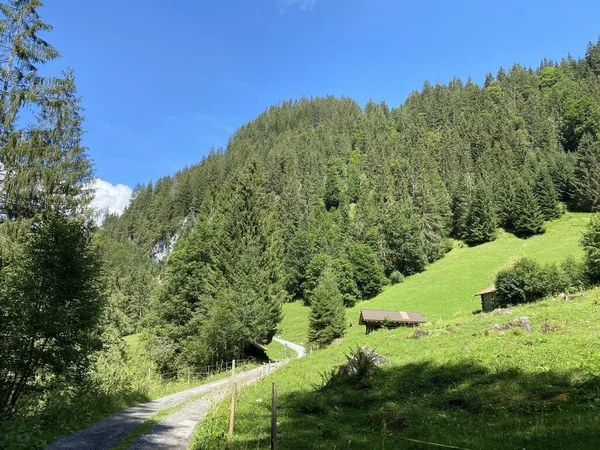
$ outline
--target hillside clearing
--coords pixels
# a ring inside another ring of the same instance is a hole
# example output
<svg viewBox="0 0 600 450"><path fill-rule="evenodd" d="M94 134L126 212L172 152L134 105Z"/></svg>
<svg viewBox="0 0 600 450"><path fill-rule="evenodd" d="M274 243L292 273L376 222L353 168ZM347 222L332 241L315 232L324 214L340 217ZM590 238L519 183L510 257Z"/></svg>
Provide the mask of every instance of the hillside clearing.
<svg viewBox="0 0 600 450"><path fill-rule="evenodd" d="M600 290L593 290L568 300L552 299L513 308L507 315L477 313L481 301L472 294L493 281L496 272L521 256L533 257L542 262L559 262L569 255L580 257L579 238L590 216L581 214L570 214L549 224L547 234L524 241L504 233L494 242L473 248L457 247L422 273L409 278L402 284L390 287L376 298L347 311L347 320L355 323L340 343L293 362L273 377L279 393L280 448L351 448L355 449L394 448L420 449L428 447L419 441L469 448L529 449L596 448L600 433L600 362L597 357L600 350ZM236 435L227 448L269 448L270 384L260 384L239 396ZM322 376L344 361L351 350L367 344L390 360L368 382L322 388ZM382 330L367 336L357 322L359 310L367 305L374 308L421 310L430 321L421 328L428 334L419 339L407 339L415 329ZM202 425L192 443L192 449L218 448L226 443L218 439L218 431L226 427L227 405L221 404ZM306 320L307 308L296 305L286 305L281 335L287 338L300 336L299 323ZM509 321L522 316L528 316L534 330L529 334L519 329L486 333L491 326Z"/></svg>

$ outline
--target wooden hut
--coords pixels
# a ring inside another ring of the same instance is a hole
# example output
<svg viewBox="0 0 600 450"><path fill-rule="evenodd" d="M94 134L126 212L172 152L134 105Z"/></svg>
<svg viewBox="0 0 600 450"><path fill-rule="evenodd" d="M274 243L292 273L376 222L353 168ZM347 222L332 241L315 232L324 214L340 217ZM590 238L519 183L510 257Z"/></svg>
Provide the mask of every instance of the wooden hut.
<svg viewBox="0 0 600 450"><path fill-rule="evenodd" d="M482 306L482 311L487 312L492 311L495 307L495 302L494 302L496 290L496 285L491 285L481 290L475 294L481 296Z"/></svg>
<svg viewBox="0 0 600 450"><path fill-rule="evenodd" d="M417 312L379 310L363 309L360 314L359 325L366 325L366 335L378 329L385 325L387 327L410 326L415 326L426 322L421 313Z"/></svg>

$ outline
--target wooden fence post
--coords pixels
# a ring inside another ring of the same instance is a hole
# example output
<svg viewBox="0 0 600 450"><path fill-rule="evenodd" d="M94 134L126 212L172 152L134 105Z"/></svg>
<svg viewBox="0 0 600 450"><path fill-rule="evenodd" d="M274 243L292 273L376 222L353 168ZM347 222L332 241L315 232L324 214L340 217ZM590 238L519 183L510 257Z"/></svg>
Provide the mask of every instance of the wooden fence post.
<svg viewBox="0 0 600 450"><path fill-rule="evenodd" d="M232 377L232 382L235 382L235 374L236 362L235 360L236 359L232 360L232 372L231 379Z"/></svg>
<svg viewBox="0 0 600 450"><path fill-rule="evenodd" d="M277 398L276 383L272 382L272 403L271 426L271 450L276 450L277 446Z"/></svg>
<svg viewBox="0 0 600 450"><path fill-rule="evenodd" d="M236 393L236 384L237 383L233 382L232 387L231 401L229 425L228 438L231 439L233 435L235 419L235 415Z"/></svg>

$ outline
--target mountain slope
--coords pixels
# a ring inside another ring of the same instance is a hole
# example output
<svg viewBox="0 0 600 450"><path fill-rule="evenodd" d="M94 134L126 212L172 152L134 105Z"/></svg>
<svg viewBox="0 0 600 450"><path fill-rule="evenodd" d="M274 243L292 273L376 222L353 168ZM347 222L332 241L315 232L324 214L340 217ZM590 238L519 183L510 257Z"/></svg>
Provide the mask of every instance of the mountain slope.
<svg viewBox="0 0 600 450"><path fill-rule="evenodd" d="M593 290L570 300L552 299L513 308L509 315L473 314L481 305L473 293L493 280L494 272L523 254L545 262L558 262L569 254L578 257L580 232L588 220L589 215L570 214L550 225L547 234L527 240L519 240L504 234L497 241L473 248L457 248L426 270L349 311L347 318L355 323L338 345L325 348L289 365L266 382L240 396L237 411L236 436L228 448L268 448L269 408L271 382L276 382L279 396L280 448L346 448L351 441L350 448L428 448L409 439L468 448L530 449L595 448L600 435L597 425L600 411L600 379L595 375L600 371L598 335L600 331L599 301L600 290ZM348 383L320 389L321 375L345 360L345 355L353 348L367 345L374 348L389 360L373 378L359 385ZM418 339L408 339L415 329L382 330L367 336L355 320L361 307L401 308L422 310L430 321L421 328L428 334ZM222 404L199 431L193 448L217 448L224 443L214 438L215 430L226 429L227 405ZM519 329L485 333L492 325L506 322L521 316L529 316L533 331L528 333ZM299 330L292 325L300 321L302 310L293 305L284 312L295 312L282 321L282 335L289 339L299 338Z"/></svg>

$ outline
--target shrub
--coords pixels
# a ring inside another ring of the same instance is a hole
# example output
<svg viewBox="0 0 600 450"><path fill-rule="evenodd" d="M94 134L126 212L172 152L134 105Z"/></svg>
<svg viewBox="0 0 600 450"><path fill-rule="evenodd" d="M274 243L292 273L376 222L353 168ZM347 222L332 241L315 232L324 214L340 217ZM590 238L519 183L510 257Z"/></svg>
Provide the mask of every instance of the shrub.
<svg viewBox="0 0 600 450"><path fill-rule="evenodd" d="M514 304L530 302L544 297L548 292L546 284L546 272L536 261L529 258L522 258L511 268L502 271L497 275L496 282L496 301L499 306L505 306L509 304Z"/></svg>
<svg viewBox="0 0 600 450"><path fill-rule="evenodd" d="M405 278L403 274L396 270L390 274L389 281L391 285L399 284L403 282Z"/></svg>
<svg viewBox="0 0 600 450"><path fill-rule="evenodd" d="M547 296L578 289L583 286L582 265L572 258L567 258L560 266L555 264L544 266L529 258L522 258L514 266L499 273L496 279L496 304L500 307L510 304L515 304L531 302Z"/></svg>

